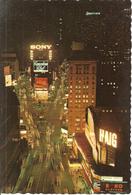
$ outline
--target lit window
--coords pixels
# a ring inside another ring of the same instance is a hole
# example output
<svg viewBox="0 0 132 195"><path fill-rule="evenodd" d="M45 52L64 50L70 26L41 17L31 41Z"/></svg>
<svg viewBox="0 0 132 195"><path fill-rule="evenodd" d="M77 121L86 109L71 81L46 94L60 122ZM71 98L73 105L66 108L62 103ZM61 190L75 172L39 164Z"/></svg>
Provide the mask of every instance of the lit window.
<svg viewBox="0 0 132 195"><path fill-rule="evenodd" d="M80 118L78 118L74 119L78 122L80 121Z"/></svg>
<svg viewBox="0 0 132 195"><path fill-rule="evenodd" d="M85 87L88 88L88 85Z"/></svg>
<svg viewBox="0 0 132 195"><path fill-rule="evenodd" d="M85 100L83 100L83 103L85 103Z"/></svg>
<svg viewBox="0 0 132 195"><path fill-rule="evenodd" d="M94 103L94 100L92 100L92 103Z"/></svg>
<svg viewBox="0 0 132 195"><path fill-rule="evenodd" d="M70 85L70 88L72 88L72 85Z"/></svg>
<svg viewBox="0 0 132 195"><path fill-rule="evenodd" d="M88 103L88 100L86 100L86 103Z"/></svg>
<svg viewBox="0 0 132 195"><path fill-rule="evenodd" d="M85 95L83 95L83 98L85 98Z"/></svg>
<svg viewBox="0 0 132 195"><path fill-rule="evenodd" d="M113 92L113 95L115 95L115 92Z"/></svg>

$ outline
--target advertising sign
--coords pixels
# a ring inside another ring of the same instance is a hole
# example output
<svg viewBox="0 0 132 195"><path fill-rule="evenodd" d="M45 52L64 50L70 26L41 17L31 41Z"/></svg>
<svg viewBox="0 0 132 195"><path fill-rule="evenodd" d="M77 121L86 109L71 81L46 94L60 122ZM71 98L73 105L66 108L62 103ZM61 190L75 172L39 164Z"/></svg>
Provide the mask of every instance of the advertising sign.
<svg viewBox="0 0 132 195"><path fill-rule="evenodd" d="M49 59L47 60L52 60L52 45L40 44L41 45L38 44L36 45L30 45L30 58L31 60L36 59L47 59L45 60Z"/></svg>
<svg viewBox="0 0 132 195"><path fill-rule="evenodd" d="M48 72L48 61L38 60L34 60L33 63L33 72L39 72L43 73Z"/></svg>
<svg viewBox="0 0 132 195"><path fill-rule="evenodd" d="M105 192L110 193L127 193L127 182L123 181L125 182L101 182L101 192L104 192L107 193Z"/></svg>
<svg viewBox="0 0 132 195"><path fill-rule="evenodd" d="M5 75L5 85L6 87L11 86L12 86L12 75Z"/></svg>
<svg viewBox="0 0 132 195"><path fill-rule="evenodd" d="M30 49L33 50L38 50L51 49L52 45L40 44L36 45L30 45Z"/></svg>
<svg viewBox="0 0 132 195"><path fill-rule="evenodd" d="M43 91L45 90L39 91L40 90L37 91L36 89L35 94L36 98L39 100L48 100L48 91Z"/></svg>
<svg viewBox="0 0 132 195"><path fill-rule="evenodd" d="M115 148L117 148L117 135L118 134L114 133L101 129L99 129L99 141L106 144Z"/></svg>
<svg viewBox="0 0 132 195"><path fill-rule="evenodd" d="M48 88L48 78L46 78L36 77L34 81L34 87L36 88L38 88L41 89L39 88L47 90Z"/></svg>

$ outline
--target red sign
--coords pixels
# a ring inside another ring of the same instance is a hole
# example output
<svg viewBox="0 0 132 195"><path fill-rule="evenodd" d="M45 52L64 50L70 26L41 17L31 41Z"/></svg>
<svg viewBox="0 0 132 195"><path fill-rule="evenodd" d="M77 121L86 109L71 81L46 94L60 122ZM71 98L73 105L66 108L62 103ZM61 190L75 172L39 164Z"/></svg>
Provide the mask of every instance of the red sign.
<svg viewBox="0 0 132 195"><path fill-rule="evenodd" d="M38 77L40 78L35 78L34 83L34 87L37 88L46 89L47 91L48 87L48 78L42 78Z"/></svg>
<svg viewBox="0 0 132 195"><path fill-rule="evenodd" d="M109 192L123 193L127 191L127 182L111 183L113 182L109 183L111 182L101 182L101 190L102 192L106 192L109 193L107 192L111 193Z"/></svg>

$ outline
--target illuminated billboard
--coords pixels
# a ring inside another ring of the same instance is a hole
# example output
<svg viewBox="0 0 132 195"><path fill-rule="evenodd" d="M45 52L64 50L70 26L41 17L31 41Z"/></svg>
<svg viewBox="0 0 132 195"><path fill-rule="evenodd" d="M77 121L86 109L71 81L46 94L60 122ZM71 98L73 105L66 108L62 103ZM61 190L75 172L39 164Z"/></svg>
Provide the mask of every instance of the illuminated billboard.
<svg viewBox="0 0 132 195"><path fill-rule="evenodd" d="M39 72L43 73L48 72L48 61L38 60L34 60L33 63L33 72Z"/></svg>
<svg viewBox="0 0 132 195"><path fill-rule="evenodd" d="M98 154L96 148L96 137L95 132L94 121L92 113L90 109L89 108L87 109L86 120L87 122L85 130L85 134L92 148L93 156L95 161L97 162Z"/></svg>
<svg viewBox="0 0 132 195"><path fill-rule="evenodd" d="M48 49L48 50L52 48L52 45L40 44L36 44L38 45L30 45L30 49L33 50L41 50Z"/></svg>
<svg viewBox="0 0 132 195"><path fill-rule="evenodd" d="M11 86L12 86L12 75L5 75L5 85L6 87Z"/></svg>
<svg viewBox="0 0 132 195"><path fill-rule="evenodd" d="M45 100L44 101L48 100L48 91L44 90L40 91L39 90L35 90L35 97L39 100L43 100L41 101Z"/></svg>
<svg viewBox="0 0 132 195"><path fill-rule="evenodd" d="M115 133L113 133L109 131L103 129L99 129L99 141L105 144L114 147L112 148L117 148L117 134Z"/></svg>
<svg viewBox="0 0 132 195"><path fill-rule="evenodd" d="M117 129L114 133L112 127L108 129L103 128L104 125L99 123L95 123L93 116L93 114L90 109L91 108L87 108L86 113L86 123L85 134L90 145L91 145L92 149L93 156L95 161L97 162L98 161L99 163L115 167L115 162L116 150L118 146L118 138ZM107 114L105 114L105 118L107 115L108 121L108 123L111 119L110 116ZM104 115L99 122L104 120ZM97 120L97 114L96 116L96 122ZM106 118L105 119L106 121Z"/></svg>
<svg viewBox="0 0 132 195"><path fill-rule="evenodd" d="M52 60L52 45L48 44L50 45L46 44L35 44L37 45L33 44L35 45L30 45L30 59L32 60L37 59L41 59Z"/></svg>
<svg viewBox="0 0 132 195"><path fill-rule="evenodd" d="M43 78L37 77L35 78L34 79L34 88L37 89L37 88L40 89L40 88L43 89L48 90L48 78Z"/></svg>
<svg viewBox="0 0 132 195"><path fill-rule="evenodd" d="M114 180L110 182L101 182L101 192L110 193L127 193L128 189L127 182L124 181L120 182L114 182Z"/></svg>

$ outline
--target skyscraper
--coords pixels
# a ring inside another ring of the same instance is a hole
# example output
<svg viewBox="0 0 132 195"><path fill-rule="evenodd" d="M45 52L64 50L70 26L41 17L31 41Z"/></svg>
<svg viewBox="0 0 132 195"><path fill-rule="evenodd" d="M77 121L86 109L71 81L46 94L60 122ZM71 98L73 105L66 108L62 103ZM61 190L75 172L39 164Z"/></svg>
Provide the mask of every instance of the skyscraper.
<svg viewBox="0 0 132 195"><path fill-rule="evenodd" d="M96 61L94 60L82 59L84 60L78 59L71 59L69 62L68 84L69 88L68 105L68 128L70 133L84 131L85 127L85 109L88 105L92 105L95 106L96 104Z"/></svg>

